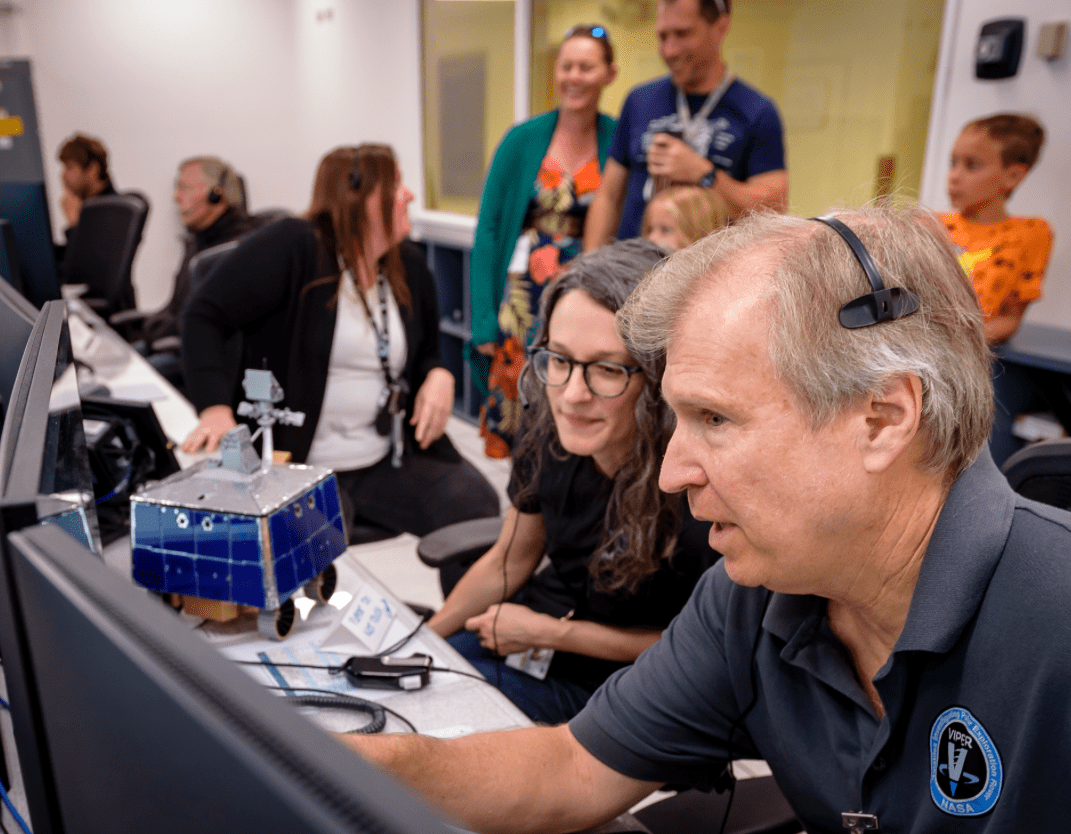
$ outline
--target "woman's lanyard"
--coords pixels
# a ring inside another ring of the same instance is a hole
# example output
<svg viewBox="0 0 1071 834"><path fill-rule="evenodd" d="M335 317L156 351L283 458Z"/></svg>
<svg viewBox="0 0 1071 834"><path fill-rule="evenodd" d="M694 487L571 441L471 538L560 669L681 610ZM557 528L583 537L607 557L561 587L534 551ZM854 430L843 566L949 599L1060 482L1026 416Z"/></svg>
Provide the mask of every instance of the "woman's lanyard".
<svg viewBox="0 0 1071 834"><path fill-rule="evenodd" d="M351 273L355 289L377 341L376 351L387 385L378 402L374 427L381 436L391 435L392 467L401 467L404 447L403 422L406 412L404 407L405 397L409 392L407 382L402 378L394 378L389 368L390 345L389 318L386 283L382 274L378 275L377 284L382 330L377 323L357 280Z"/></svg>
<svg viewBox="0 0 1071 834"><path fill-rule="evenodd" d="M695 139L699 128L708 118L733 82L734 77L726 66L722 81L707 97L695 115L691 115L686 95L678 86L676 90L676 100L677 112L683 134L682 138L691 148L696 149Z"/></svg>

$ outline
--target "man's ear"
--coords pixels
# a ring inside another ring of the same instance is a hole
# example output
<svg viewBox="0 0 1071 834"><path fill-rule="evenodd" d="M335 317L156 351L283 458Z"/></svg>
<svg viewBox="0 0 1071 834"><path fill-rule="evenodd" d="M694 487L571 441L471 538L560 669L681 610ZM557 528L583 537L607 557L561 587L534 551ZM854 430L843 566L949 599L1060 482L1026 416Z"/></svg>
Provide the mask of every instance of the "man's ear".
<svg viewBox="0 0 1071 834"><path fill-rule="evenodd" d="M863 423L865 427L860 440L863 463L867 471L874 473L886 470L902 455L919 433L921 424L922 400L922 385L918 376L911 374L902 374L892 379L881 392L870 394L863 406Z"/></svg>

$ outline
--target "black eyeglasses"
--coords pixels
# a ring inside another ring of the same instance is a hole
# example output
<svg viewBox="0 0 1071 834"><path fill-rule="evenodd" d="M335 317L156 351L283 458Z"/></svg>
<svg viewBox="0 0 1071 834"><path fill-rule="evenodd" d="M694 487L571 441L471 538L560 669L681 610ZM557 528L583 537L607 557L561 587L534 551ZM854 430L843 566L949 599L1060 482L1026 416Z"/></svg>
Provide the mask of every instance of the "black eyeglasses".
<svg viewBox="0 0 1071 834"><path fill-rule="evenodd" d="M608 34L604 27L597 25L579 25L568 28L563 38L563 41L576 36L586 36L598 39L608 40Z"/></svg>
<svg viewBox="0 0 1071 834"><path fill-rule="evenodd" d="M614 398L623 394L633 374L642 371L642 367L603 360L582 362L543 347L529 349L529 355L533 370L538 380L545 385L556 387L564 386L570 379L574 366L580 366L584 380L592 394L605 398Z"/></svg>

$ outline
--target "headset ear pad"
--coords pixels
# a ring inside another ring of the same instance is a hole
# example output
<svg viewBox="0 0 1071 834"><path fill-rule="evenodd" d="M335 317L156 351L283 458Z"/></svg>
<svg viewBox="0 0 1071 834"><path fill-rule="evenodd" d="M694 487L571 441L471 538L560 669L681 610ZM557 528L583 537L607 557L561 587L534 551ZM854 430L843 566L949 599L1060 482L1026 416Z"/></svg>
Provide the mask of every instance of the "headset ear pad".
<svg viewBox="0 0 1071 834"><path fill-rule="evenodd" d="M217 182L209 192L207 196L207 202L212 205L217 205L222 201L224 194L224 188L228 174L228 169L225 164L221 171Z"/></svg>

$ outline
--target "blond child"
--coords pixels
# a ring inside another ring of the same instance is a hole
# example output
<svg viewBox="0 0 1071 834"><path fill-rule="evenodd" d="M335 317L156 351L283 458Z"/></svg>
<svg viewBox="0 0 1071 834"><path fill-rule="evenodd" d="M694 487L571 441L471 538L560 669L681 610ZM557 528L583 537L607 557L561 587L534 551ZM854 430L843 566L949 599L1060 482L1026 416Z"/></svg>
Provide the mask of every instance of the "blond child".
<svg viewBox="0 0 1071 834"><path fill-rule="evenodd" d="M642 236L671 251L685 247L728 223L727 207L721 196L712 189L695 186L676 186L661 191L650 200L643 215Z"/></svg>
<svg viewBox="0 0 1071 834"><path fill-rule="evenodd" d="M972 280L985 316L984 333L990 345L1006 341L1018 330L1027 306L1041 296L1041 286L1052 240L1052 230L1043 218L1010 217L1005 203L1036 162L1044 139L1044 129L1031 117L1014 114L997 114L970 122L962 130L953 148L947 184L949 200L956 213L940 215L961 252L960 260Z"/></svg>

